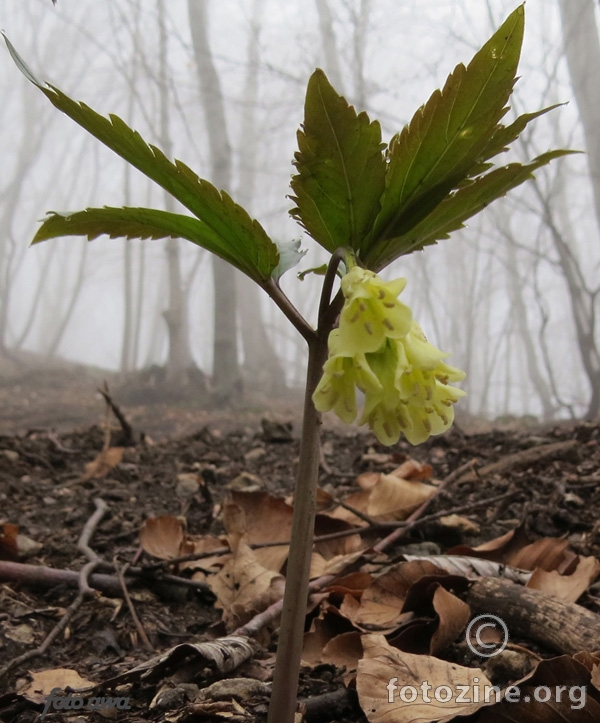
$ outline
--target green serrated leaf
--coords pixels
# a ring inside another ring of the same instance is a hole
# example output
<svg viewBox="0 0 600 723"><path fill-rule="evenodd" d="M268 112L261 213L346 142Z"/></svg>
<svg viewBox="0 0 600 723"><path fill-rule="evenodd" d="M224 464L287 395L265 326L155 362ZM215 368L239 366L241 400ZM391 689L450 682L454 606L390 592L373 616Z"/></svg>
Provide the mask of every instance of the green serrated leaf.
<svg viewBox="0 0 600 723"><path fill-rule="evenodd" d="M398 136L393 138L388 153L389 161L385 192L382 199L382 209L376 221L374 230L364 249L363 259L369 256L369 250L386 239L401 236L427 216L446 195L459 186L464 179L481 172L483 162L503 149L505 136L494 145L490 140L502 127L498 123L507 111L507 102L515 82L524 29L524 11L522 6L514 11L475 56L466 68L461 63L449 77L443 89L436 91Z"/></svg>
<svg viewBox="0 0 600 723"><path fill-rule="evenodd" d="M267 282L280 261L277 248L257 221L251 218L243 208L234 202L228 194L215 188L211 183L198 177L187 165L180 161L171 162L157 146L147 144L138 132L130 128L122 119L112 114L107 118L97 113L83 103L74 101L55 86L42 84L29 69L5 36L8 48L19 69L47 96L51 103L128 162L170 193L200 220L215 242L217 238L222 249L226 251L229 260L242 271L259 283Z"/></svg>
<svg viewBox="0 0 600 723"><path fill-rule="evenodd" d="M359 250L380 209L380 199L384 189L385 175L385 161L382 154L381 130L378 121L371 122L366 113L357 114L354 108L332 88L323 70L316 70L310 78L305 101L305 116L302 130L298 132L299 151L295 155L296 174L290 182L295 195L291 197L297 206L289 212L318 243L331 252L344 245Z"/></svg>
<svg viewBox="0 0 600 723"><path fill-rule="evenodd" d="M217 255L246 273L248 272L237 257L231 254L229 244L224 244L220 236L200 220L189 216L149 208L128 208L102 207L104 208L89 208L79 212L67 213L50 212L38 230L32 242L36 244L49 239L68 236L86 236L90 241L104 234L112 238L125 238L156 239L172 237L186 239Z"/></svg>
<svg viewBox="0 0 600 723"><path fill-rule="evenodd" d="M376 270L383 268L400 256L410 253L449 237L450 233L464 227L465 221L478 213L492 202L529 179L533 178L534 172L554 159L575 152L566 150L554 150L541 155L528 164L513 163L496 169L478 178L449 196L436 207L434 211L404 235L391 239L384 245L379 246L376 253L369 259L370 267Z"/></svg>

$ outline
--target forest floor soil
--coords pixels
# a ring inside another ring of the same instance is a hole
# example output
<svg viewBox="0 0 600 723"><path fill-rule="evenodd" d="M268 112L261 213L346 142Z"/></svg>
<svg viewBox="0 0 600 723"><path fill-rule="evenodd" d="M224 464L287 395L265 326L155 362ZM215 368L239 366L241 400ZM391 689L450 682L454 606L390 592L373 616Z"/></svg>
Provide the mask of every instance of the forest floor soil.
<svg viewBox="0 0 600 723"><path fill-rule="evenodd" d="M161 401L159 393L145 403L123 403L125 387L111 380L111 395L132 426L135 444L126 446L118 463L104 458L105 468L99 469L102 449L120 447L124 432L112 415L108 439L104 400L95 390L102 384L102 373L56 372L46 375L30 374L0 380L0 559L12 559L15 527L21 536L14 560L29 565L80 572L87 560L76 545L100 498L109 506L88 544L107 563L143 565L153 560L146 554L140 555L140 531L148 517L185 517L186 535L224 534L219 512L235 480L278 498L293 494L298 457L300 399L266 405L259 401L233 410L197 409L192 398ZM600 557L600 426L594 422L573 422L523 428L516 424L503 428L457 426L416 449L403 442L385 449L366 431L327 422L324 426L320 485L336 500L358 490L356 479L365 472L388 473L410 458L432 466L434 480L442 480L471 462L474 470L488 468L489 474L467 476L434 499L427 514L460 508L471 525L449 526L438 519L416 528L387 553L397 556L409 545L427 544L440 554L457 545L477 546L521 527L532 541L542 538L565 538L576 555ZM181 643L212 640L225 633L214 598L201 589L164 585L160 579L150 577L132 593L139 623L121 598L97 594L86 599L44 653L10 670L0 680L0 720L15 723L38 720L42 709L24 693L33 673L69 669L97 684L106 681ZM74 601L78 590L64 583L47 588L22 581L0 581L0 668L41 644ZM165 681L138 681L127 689L131 711L112 711L112 719L133 721L166 720L167 710L151 703ZM309 699L343 688L343 670L326 663L303 667L299 697ZM238 702L237 716L185 717L185 700L173 700L168 720L265 720L267 699L258 694L252 702ZM49 711L46 721L105 721L109 711ZM276 646L275 625L260 639L263 660L272 656ZM578 603L600 614L597 583L581 597ZM357 704L351 704L341 720L367 721ZM552 454L536 456L526 452L568 442ZM248 666L231 674L252 679L256 672ZM175 675L170 683L174 688L187 682ZM485 501L504 494L503 501L487 505ZM146 633L152 652L144 644L139 631ZM200 483L189 488L190 475Z"/></svg>

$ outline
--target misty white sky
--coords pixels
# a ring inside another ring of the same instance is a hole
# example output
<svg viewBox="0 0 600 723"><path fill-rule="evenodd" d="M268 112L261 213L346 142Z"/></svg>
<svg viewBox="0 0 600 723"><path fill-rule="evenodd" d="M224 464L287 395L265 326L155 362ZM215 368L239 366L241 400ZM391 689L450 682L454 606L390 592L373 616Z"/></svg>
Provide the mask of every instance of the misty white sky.
<svg viewBox="0 0 600 723"><path fill-rule="evenodd" d="M64 357L109 368L119 366L122 325L122 241L66 239L27 249L39 219L49 210L75 210L94 205L123 205L126 164L50 106L46 99L20 75L3 46L0 50L1 127L0 142L3 176L0 180L0 214L3 208L2 191L15 171L25 132L36 155L26 176L9 232L14 255L11 262L10 339L20 338L27 322L42 274L47 280L39 308L22 347L43 350L51 323L65 312L84 252L85 280L58 352ZM149 142L157 142L157 13L155 0L59 0L55 8L49 0L0 0L0 25L36 74L99 111L127 117L130 94L132 9L141 7L141 44L146 67L138 71L132 123ZM467 61L517 3L501 0L372 0L367 39L364 45L366 110L382 122L384 141L399 130L459 61ZM257 147L257 191L250 209L275 238L294 238L303 234L287 216L292 154L296 147L295 133L301 121L304 90L311 71L325 63L315 2L307 0L264 0L259 46L257 115L261 134ZM466 342L459 317L474 300L463 295L469 272L479 273L473 284L494 299L481 324L505 333L511 312L505 289L505 260L490 229L494 222L492 213L452 239L394 266L388 273L409 276L406 297L434 342L454 352L451 362L460 366ZM173 103L171 122L174 152L202 176L208 173L208 152L185 0L166 0ZM515 104L520 113L572 98L564 60L557 3L553 0L528 0L525 39ZM244 88L248 36L255 0L209 0L211 45L226 100L228 129L235 156L234 197L240 173L238 152L245 142ZM140 365L164 361L166 337L159 315L165 303L163 242L146 242L144 253L149 261ZM551 351L562 372L560 384L574 398L585 393L571 346L572 334L560 279L549 268L540 272L552 330L563 339ZM591 276L597 268L597 233L593 218L584 156L564 160L572 190L569 195L583 248L592 243L594 260L586 267ZM202 261L205 272L194 285L191 308L195 359L207 371L211 363L211 285L207 259ZM533 156L559 144L584 147L574 103L537 122L533 143ZM360 6L359 0L331 0L344 92L352 102L356 91L352 70L355 58L350 14ZM483 360L471 392L495 383L493 408L505 402L506 364L514 366L509 402L517 410L528 411L519 382L519 359L501 361L504 381L495 382ZM509 214L519 244L533 243L540 221L525 208L532 194L520 189L515 193L522 206L499 205L495 212ZM163 205L162 195L133 170L128 205ZM317 293L310 279L299 285L291 271L284 286L303 306ZM293 358L301 347L284 341L279 348ZM199 251L189 245L184 248L186 264L192 264ZM321 255L311 251L301 267L320 264ZM265 299L270 324L278 323L270 303ZM130 242L139 261L141 242ZM314 250L315 244L303 235L303 244ZM437 310L433 319L428 295Z"/></svg>

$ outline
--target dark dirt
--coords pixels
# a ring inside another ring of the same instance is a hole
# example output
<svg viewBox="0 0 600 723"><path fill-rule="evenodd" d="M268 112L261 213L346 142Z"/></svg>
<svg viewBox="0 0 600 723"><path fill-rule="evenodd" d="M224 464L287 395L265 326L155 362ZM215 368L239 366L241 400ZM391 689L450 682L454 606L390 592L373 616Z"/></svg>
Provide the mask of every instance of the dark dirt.
<svg viewBox="0 0 600 723"><path fill-rule="evenodd" d="M102 400L94 393L99 379L65 377L57 373L49 385L30 377L0 386L0 524L11 523L40 547L21 562L79 571L87 560L77 549L78 538L94 510L94 498L102 498L110 507L89 544L107 562L144 564L145 558L138 560L140 527L147 517L167 514L186 516L188 533L221 532L213 507L223 500L230 482L243 473L252 474L262 489L281 496L291 493L297 464L299 424L293 405L279 403L266 412L259 405L235 411L198 410L181 401L126 405L115 391L112 395L132 423L138 444L126 449L123 460L102 479L81 480L86 466L99 454L105 441ZM439 480L475 458L481 466L506 459L510 455L557 441L576 440L573 448L537 462L516 461L505 470L456 485L436 499L429 511L450 510L509 491L511 495L494 507L481 506L463 514L480 526L480 533L461 533L434 522L418 529L393 552L400 553L404 544L426 540L445 550L461 542L473 546L503 534L524 522L531 539L566 536L577 554L600 556L600 426L587 421L545 427L466 432L457 425L447 434L415 449L404 443L387 450L365 431L324 425L321 485L338 498L356 489L355 476L368 470L389 471L409 457L431 464ZM32 671L69 667L95 682L106 680L177 644L214 638L223 632L218 623L220 616L205 591L173 586L152 579L135 591L137 613L155 652L146 651L128 608L117 600L99 595L86 601L44 654L12 670L0 682L0 720L13 723L37 720L42 709L16 695ZM41 644L75 598L76 590L61 584L45 590L16 582L0 582L0 668L17 656ZM162 720L165 713L149 707L158 685L140 683L130 690L132 709L126 714L115 712L116 719L132 721ZM341 688L341 672L330 666L318 666L303 673L300 695L308 698ZM293 423L290 441L273 441L265 437L262 416ZM177 493L178 474L199 473L205 483L201 491L188 497ZM46 720L105 720L106 713L51 713ZM267 702L259 697L253 705L254 720L263 721ZM343 720L366 721L357 707ZM118 445L120 432L113 417L112 446ZM600 613L592 597L579 601ZM273 638L266 646L274 651Z"/></svg>

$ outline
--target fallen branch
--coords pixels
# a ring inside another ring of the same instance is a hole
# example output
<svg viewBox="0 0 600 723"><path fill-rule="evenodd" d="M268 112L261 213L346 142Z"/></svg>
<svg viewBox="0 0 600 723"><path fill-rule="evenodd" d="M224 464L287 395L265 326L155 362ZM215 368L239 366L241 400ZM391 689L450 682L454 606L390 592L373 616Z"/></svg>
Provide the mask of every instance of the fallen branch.
<svg viewBox="0 0 600 723"><path fill-rule="evenodd" d="M59 585L65 585L71 587L77 587L79 583L80 572L69 570L63 570L42 566L4 561L0 561L0 582L13 582L34 587L50 588ZM191 580L173 575L152 576L145 568L129 568L127 572L128 584L148 586L149 581L180 585L193 588L204 594L213 596L209 587L205 582ZM101 573L94 573L89 576L88 581L90 587L110 597L123 597L118 576ZM98 566L109 564L102 561L98 561Z"/></svg>
<svg viewBox="0 0 600 723"><path fill-rule="evenodd" d="M472 482L491 474L502 474L514 468L532 465L548 459L561 458L565 456L576 448L580 443L576 440L568 440L566 441L558 442L525 449L516 453L506 456L497 462L491 463L473 471L461 475L455 480L459 483Z"/></svg>
<svg viewBox="0 0 600 723"><path fill-rule="evenodd" d="M600 650L600 616L576 604L563 602L559 599L536 590L530 589L501 578L483 578L473 582L468 590L466 600L474 614L493 614L503 619L511 635L522 636L558 653L571 655L583 651L594 652Z"/></svg>
<svg viewBox="0 0 600 723"><path fill-rule="evenodd" d="M85 600L89 598L94 592L89 584L89 578L95 567L101 562L98 556L89 546L89 542L102 518L109 508L101 498L95 498L96 509L84 527L77 544L78 549L82 550L88 558L88 562L77 575L78 595L67 609L63 616L37 648L28 651L8 662L0 671L0 679L7 675L10 671L20 665L45 654L55 640L67 627Z"/></svg>

